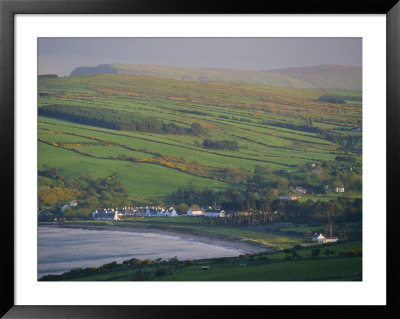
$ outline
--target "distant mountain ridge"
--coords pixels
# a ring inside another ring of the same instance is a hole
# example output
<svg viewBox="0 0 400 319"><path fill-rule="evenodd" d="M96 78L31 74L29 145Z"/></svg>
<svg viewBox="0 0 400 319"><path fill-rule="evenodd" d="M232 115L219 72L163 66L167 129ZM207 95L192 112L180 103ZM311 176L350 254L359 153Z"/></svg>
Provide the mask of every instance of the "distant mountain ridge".
<svg viewBox="0 0 400 319"><path fill-rule="evenodd" d="M92 74L122 74L145 75L169 78L190 81L219 81L242 82L284 87L299 88L343 89L350 90L361 90L362 86L362 68L349 66L335 65L322 65L306 67L294 67L281 69L261 71L222 69L200 68L194 68L163 66L130 64L102 64L94 67L79 67L72 71L70 76L78 76Z"/></svg>

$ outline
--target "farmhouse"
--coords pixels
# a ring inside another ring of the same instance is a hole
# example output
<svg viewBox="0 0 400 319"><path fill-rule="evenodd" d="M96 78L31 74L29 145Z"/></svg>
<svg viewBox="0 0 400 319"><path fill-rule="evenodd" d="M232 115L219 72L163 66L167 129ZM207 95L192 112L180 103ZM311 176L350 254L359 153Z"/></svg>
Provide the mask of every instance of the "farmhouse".
<svg viewBox="0 0 400 319"><path fill-rule="evenodd" d="M226 216L226 212L224 210L218 209L213 210L209 209L204 212L204 217L224 217Z"/></svg>
<svg viewBox="0 0 400 319"><path fill-rule="evenodd" d="M312 168L316 167L316 164L312 162L305 162L307 163L300 164L300 166L304 166L308 168Z"/></svg>
<svg viewBox="0 0 400 319"><path fill-rule="evenodd" d="M295 188L295 192L299 194L305 194L307 193L307 189L304 188L300 186L296 186Z"/></svg>
<svg viewBox="0 0 400 319"><path fill-rule="evenodd" d="M319 234L315 233L312 237L312 241L319 243L324 243L326 239L321 233Z"/></svg>
<svg viewBox="0 0 400 319"><path fill-rule="evenodd" d="M312 237L312 241L322 244L323 243L328 243L337 242L338 240L338 238L336 237L326 237L321 234L321 233L319 234L315 233Z"/></svg>
<svg viewBox="0 0 400 319"><path fill-rule="evenodd" d="M345 189L344 191L344 187L342 184L341 186L336 188L335 191L337 193L344 193Z"/></svg>

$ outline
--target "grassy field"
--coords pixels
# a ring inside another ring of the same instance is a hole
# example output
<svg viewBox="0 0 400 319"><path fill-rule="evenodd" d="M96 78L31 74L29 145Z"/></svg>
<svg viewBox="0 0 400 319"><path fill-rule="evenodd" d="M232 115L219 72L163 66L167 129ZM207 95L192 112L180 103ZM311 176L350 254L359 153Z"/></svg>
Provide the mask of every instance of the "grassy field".
<svg viewBox="0 0 400 319"><path fill-rule="evenodd" d="M238 257L196 260L189 263L182 261L177 261L171 274L171 262L166 261L159 263L144 264L132 267L120 265L115 265L114 270L101 271L95 274L77 274L65 279L72 281L105 281L109 280L116 281L148 280L161 281L358 281L362 280L362 260L361 255L349 256L342 256L340 252L353 251L362 251L361 242L357 241L322 246L316 245L322 251L327 248L331 251L330 257L322 254L317 258L311 258L311 251L316 247L311 247L298 250L300 258L294 259L287 259L287 255L283 252L258 254L254 255L242 255ZM137 279L137 273L148 274L147 279ZM210 270L202 270L203 266L208 266ZM164 271L160 276L160 271Z"/></svg>
<svg viewBox="0 0 400 319"><path fill-rule="evenodd" d="M217 265L211 268L207 271L201 270L200 267L193 267L184 269L180 273L160 278L156 281L306 281L310 280L315 281L348 280L352 280L361 275L362 263L361 257L354 257L350 258L343 258L311 260L299 260L244 267L236 266L228 267L225 265Z"/></svg>
<svg viewBox="0 0 400 319"><path fill-rule="evenodd" d="M362 198L362 193L351 193L347 192L349 193L342 193L344 194L338 193L332 193L325 195L321 195L309 194L301 195L300 199L298 200L301 202L305 202L309 200L314 201L320 200L321 201L328 201L336 199L340 197L360 198Z"/></svg>
<svg viewBox="0 0 400 319"><path fill-rule="evenodd" d="M339 154L335 144L314 133L288 128L281 125L305 125L307 119L313 119L313 126L320 129L330 129L342 132L361 125L361 101L352 100L342 106L318 101L321 95L334 94L360 98L361 92L340 90L294 89L256 84L217 82L192 82L146 76L107 74L101 75L39 80L39 107L53 104L72 105L119 110L145 116L150 116L188 128L194 122L200 123L206 131L206 136L182 135L119 131L75 123L42 116L38 117L38 154L39 170L56 166L65 177L77 177L87 174L102 177L115 173L132 198L147 200L156 197L162 197L176 190L178 186L209 187L216 190L232 187L245 187L227 179L221 170L235 166L251 172L256 164L267 166L270 170L279 169L292 170L302 163L334 159ZM229 140L237 142L240 148L236 151L207 149L200 146L205 138L216 140ZM361 161L361 153L351 154ZM360 137L361 133L350 132Z"/></svg>

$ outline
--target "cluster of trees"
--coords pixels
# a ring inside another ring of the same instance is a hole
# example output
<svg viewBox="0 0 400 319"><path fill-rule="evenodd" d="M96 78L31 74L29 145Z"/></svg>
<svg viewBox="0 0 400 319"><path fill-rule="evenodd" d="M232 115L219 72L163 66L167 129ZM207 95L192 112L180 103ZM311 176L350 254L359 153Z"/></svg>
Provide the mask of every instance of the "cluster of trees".
<svg viewBox="0 0 400 319"><path fill-rule="evenodd" d="M191 114L198 115L206 116L210 114L203 112L194 110L190 110L182 109L184 110L179 110L179 112Z"/></svg>
<svg viewBox="0 0 400 319"><path fill-rule="evenodd" d="M61 281L80 278L80 277L96 275L107 274L115 272L119 272L132 269L137 270L134 274L130 276L129 280L138 281L147 280L175 273L178 269L194 264L193 260L179 261L176 256L172 258L163 260L161 257L154 260L147 259L143 260L134 258L121 262L123 263L112 262L105 264L99 267L75 268L69 271L59 275L46 275L38 279L41 281ZM118 274L116 277L110 278L107 280L114 280L118 279Z"/></svg>
<svg viewBox="0 0 400 319"><path fill-rule="evenodd" d="M361 152L361 148L359 145L359 138L351 135L340 134L335 132L333 132L326 131L321 134L321 137L327 140L336 144L340 145L344 151Z"/></svg>
<svg viewBox="0 0 400 319"><path fill-rule="evenodd" d="M338 223L360 221L362 217L362 199L340 198L329 201L318 201L314 202L310 200L304 202L275 199L276 195L276 190L269 188L263 189L256 192L250 188L245 190L235 189L222 190L217 192L208 188L198 191L192 187L186 188L179 187L176 192L168 195L168 201L172 203L181 203L187 206L194 204L202 206L214 205L218 205L230 214L228 218L224 219L224 222L232 224L259 224L275 222L289 222L300 223L325 222L328 220L332 220ZM246 212L246 214L234 214L239 212Z"/></svg>
<svg viewBox="0 0 400 319"><path fill-rule="evenodd" d="M362 97L360 96L356 96L338 95L322 95L321 97L320 95L319 101L331 103L340 104L345 104L345 100L358 101L362 102Z"/></svg>
<svg viewBox="0 0 400 319"><path fill-rule="evenodd" d="M304 125L289 123L282 123L278 122L274 123L266 122L262 122L261 124L274 126L306 132L317 133L320 138L325 139L342 147L343 150L348 151L357 151L361 150L358 145L358 138L351 135L340 134L336 132L322 129L318 127L310 125Z"/></svg>
<svg viewBox="0 0 400 319"><path fill-rule="evenodd" d="M317 127L310 125L303 125L290 123L276 122L271 123L269 122L262 122L262 124L285 128L295 130L307 132L317 133L321 133L324 131L323 130Z"/></svg>
<svg viewBox="0 0 400 319"><path fill-rule="evenodd" d="M81 192L80 192L75 189L63 188L53 187L49 187L51 188L45 190L39 194L39 202L41 206L45 205L48 206L53 205L61 201L65 201L63 202L69 201L75 198L80 197Z"/></svg>
<svg viewBox="0 0 400 319"><path fill-rule="evenodd" d="M339 155L335 157L335 160L339 162L343 162L351 164L355 164L357 163L357 159L353 157L349 156L341 156Z"/></svg>
<svg viewBox="0 0 400 319"><path fill-rule="evenodd" d="M304 258L297 252L302 249L301 246L297 245L293 248L284 249L283 252L286 253L285 259L300 259ZM314 259L319 258L321 253L321 249L317 248L315 248L310 251L310 257ZM323 250L323 254L327 257L331 257L329 256L334 255L337 253L335 251L328 248L327 248Z"/></svg>
<svg viewBox="0 0 400 319"><path fill-rule="evenodd" d="M289 193L295 193L294 188L300 186L307 189L307 193L322 194L326 193L326 185L332 190L341 185L345 185L346 189L346 194L352 191L357 192L362 190L362 177L355 165L352 172L343 172L342 166L333 161L327 162L323 161L316 172L306 168L302 167L290 172L284 170L276 171L272 171L267 165L255 165L253 172L237 167L231 167L224 169L224 176L226 180L232 183L243 184L247 184L249 188L249 198L255 193L266 194L268 198L276 198L279 194L286 195ZM185 189L180 186L176 192L170 195L169 199L171 203L186 203L186 205L190 205L194 203L201 205L206 205L216 202L220 205L223 201L218 194L206 187L203 191L197 191L190 187Z"/></svg>
<svg viewBox="0 0 400 319"><path fill-rule="evenodd" d="M301 186L307 189L307 193L323 194L326 192L325 187L327 184L331 190L341 185L345 185L347 191L353 191L357 192L362 190L362 177L359 171L359 164L353 165L353 172L343 172L343 164L340 164L334 161L322 161L317 170L308 169L307 167L299 167L295 170L289 172L285 170L273 171L267 166L257 164L254 168L253 174L248 176L248 183L257 188L265 188L269 187L275 189L280 193L288 193L293 192L294 187Z"/></svg>
<svg viewBox="0 0 400 319"><path fill-rule="evenodd" d="M41 188L48 187L46 190L39 190L38 198L39 206L39 210L48 209L48 213L40 217L41 220L50 220L55 217L63 217L68 220L75 219L84 219L91 218L90 212L96 209L112 207L121 207L130 204L127 193L120 182L116 180L114 176L103 178L95 178L91 175L87 175L83 177L75 178L66 178L55 168L44 170L39 170L38 175L38 184ZM70 200L77 200L78 206L68 208L65 213L61 213L61 207L69 203ZM48 197L42 195L51 192L51 203L44 200ZM72 196L67 198L68 193Z"/></svg>
<svg viewBox="0 0 400 319"><path fill-rule="evenodd" d="M201 125L198 123L193 123L190 128L185 128L172 123L166 123L154 117L147 116L143 116L129 112L118 110L105 108L70 105L64 105L54 104L40 107L38 110L39 115L57 118L83 124L118 130L145 132L175 134L192 134L197 136L201 135L203 131Z"/></svg>
<svg viewBox="0 0 400 319"><path fill-rule="evenodd" d="M332 103L335 104L345 104L345 101L343 97L334 95L322 95L318 100L322 102Z"/></svg>
<svg viewBox="0 0 400 319"><path fill-rule="evenodd" d="M238 144L236 141L224 140L218 140L214 141L207 139L203 141L203 147L210 149L229 150L238 150L239 148Z"/></svg>
<svg viewBox="0 0 400 319"><path fill-rule="evenodd" d="M58 75L56 74L41 74L43 75L38 75L38 79L40 80L41 79L49 79L58 78Z"/></svg>
<svg viewBox="0 0 400 319"><path fill-rule="evenodd" d="M201 136L205 134L206 134L206 132L203 127L199 123L195 122L194 121L191 125L190 129L190 133L195 136Z"/></svg>

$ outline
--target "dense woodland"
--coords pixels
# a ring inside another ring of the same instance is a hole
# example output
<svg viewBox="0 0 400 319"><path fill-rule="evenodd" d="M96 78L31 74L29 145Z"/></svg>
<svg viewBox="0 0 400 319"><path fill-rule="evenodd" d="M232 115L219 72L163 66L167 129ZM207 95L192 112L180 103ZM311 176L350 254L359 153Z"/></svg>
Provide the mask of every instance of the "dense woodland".
<svg viewBox="0 0 400 319"><path fill-rule="evenodd" d="M203 141L203 147L211 149L227 150L231 150L234 151L239 149L238 143L236 141L224 140L218 140L214 141L207 139Z"/></svg>
<svg viewBox="0 0 400 319"><path fill-rule="evenodd" d="M318 201L314 202L310 200L304 203L297 201L274 199L274 189L268 188L255 192L250 188L245 190L233 189L216 192L206 187L203 191L198 191L192 188L183 189L179 187L178 191L170 195L169 200L172 202L179 202L188 205L197 204L201 206L206 206L212 204L220 205L220 207L228 212L248 212L252 219L257 218L249 224L258 223L284 222L305 223L319 223L331 220L338 222L353 222L360 221L362 217L362 200L351 198L339 198L335 200L327 201ZM237 215L232 222L234 224L249 223L249 218Z"/></svg>
<svg viewBox="0 0 400 319"><path fill-rule="evenodd" d="M354 101L362 101L362 98L357 96L351 96L333 95L322 95L321 97L320 95L319 101L337 104L346 104L345 100Z"/></svg>
<svg viewBox="0 0 400 319"><path fill-rule="evenodd" d="M198 136L204 133L199 123L193 123L191 128L185 128L172 123L166 123L154 117L147 117L129 112L119 110L96 107L91 107L68 105L53 104L40 107L38 110L39 115L61 119L87 125L91 125L109 129L143 132L174 134L192 134Z"/></svg>

